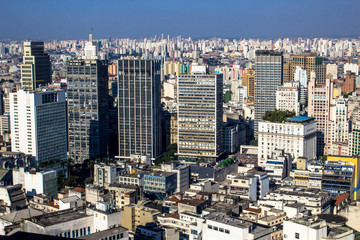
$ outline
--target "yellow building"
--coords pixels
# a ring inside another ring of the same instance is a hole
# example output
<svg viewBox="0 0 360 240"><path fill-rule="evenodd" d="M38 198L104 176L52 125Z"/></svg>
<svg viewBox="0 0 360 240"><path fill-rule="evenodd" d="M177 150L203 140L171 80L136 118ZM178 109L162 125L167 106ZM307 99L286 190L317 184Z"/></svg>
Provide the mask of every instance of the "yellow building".
<svg viewBox="0 0 360 240"><path fill-rule="evenodd" d="M135 232L137 226L144 225L147 223L155 221L155 217L160 214L160 212L154 209L150 208L140 205L130 204L131 205L124 206L121 212L121 226L126 228L130 230L131 231Z"/></svg>
<svg viewBox="0 0 360 240"><path fill-rule="evenodd" d="M255 95L255 71L250 69L245 69L243 74L242 77L242 85L247 87L247 93L248 97L254 97Z"/></svg>
<svg viewBox="0 0 360 240"><path fill-rule="evenodd" d="M326 164L324 170L323 184L323 188L326 187L330 189L324 189L332 191L331 186L325 186L329 182L333 183L335 181L342 185L349 181L350 185L350 196L352 200L357 200L360 193L360 180L359 178L360 162L358 157L334 156L327 156ZM351 179L347 181L346 177Z"/></svg>

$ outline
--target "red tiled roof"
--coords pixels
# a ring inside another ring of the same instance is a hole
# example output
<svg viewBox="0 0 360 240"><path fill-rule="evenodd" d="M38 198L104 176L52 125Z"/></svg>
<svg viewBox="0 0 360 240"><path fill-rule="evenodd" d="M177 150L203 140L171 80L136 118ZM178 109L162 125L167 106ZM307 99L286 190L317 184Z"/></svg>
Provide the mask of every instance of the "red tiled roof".
<svg viewBox="0 0 360 240"><path fill-rule="evenodd" d="M81 192L79 193L85 192L85 189L83 188L76 187L70 190L74 191Z"/></svg>

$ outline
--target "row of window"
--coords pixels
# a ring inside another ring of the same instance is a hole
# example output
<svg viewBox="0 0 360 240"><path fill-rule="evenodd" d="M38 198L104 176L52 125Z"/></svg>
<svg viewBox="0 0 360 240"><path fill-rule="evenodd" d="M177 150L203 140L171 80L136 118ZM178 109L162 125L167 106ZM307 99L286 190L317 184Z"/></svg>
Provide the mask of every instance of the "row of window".
<svg viewBox="0 0 360 240"><path fill-rule="evenodd" d="M210 229L221 232L228 234L230 234L230 230L217 227L217 226L208 225L208 229Z"/></svg>

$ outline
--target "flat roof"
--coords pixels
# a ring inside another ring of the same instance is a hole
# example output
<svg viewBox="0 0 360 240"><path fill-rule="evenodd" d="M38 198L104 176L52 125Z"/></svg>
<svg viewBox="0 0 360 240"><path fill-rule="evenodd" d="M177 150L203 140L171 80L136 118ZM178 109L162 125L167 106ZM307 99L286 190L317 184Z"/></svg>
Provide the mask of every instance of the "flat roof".
<svg viewBox="0 0 360 240"><path fill-rule="evenodd" d="M119 234L119 233L123 233L128 231L129 230L123 227L119 226L114 228L102 231L97 232L87 235L81 237L81 239L88 240L95 240Z"/></svg>
<svg viewBox="0 0 360 240"><path fill-rule="evenodd" d="M313 117L301 116L297 116L295 117L286 119L288 120L286 121L293 122L301 122L301 123L305 122L309 122L315 119Z"/></svg>
<svg viewBox="0 0 360 240"><path fill-rule="evenodd" d="M46 227L66 222L84 218L88 217L92 217L92 215L87 215L85 212L81 211L82 212L77 211L68 211L64 212L58 212L54 214L43 215L35 218L37 218L37 222L35 219L31 219L30 221L41 226Z"/></svg>

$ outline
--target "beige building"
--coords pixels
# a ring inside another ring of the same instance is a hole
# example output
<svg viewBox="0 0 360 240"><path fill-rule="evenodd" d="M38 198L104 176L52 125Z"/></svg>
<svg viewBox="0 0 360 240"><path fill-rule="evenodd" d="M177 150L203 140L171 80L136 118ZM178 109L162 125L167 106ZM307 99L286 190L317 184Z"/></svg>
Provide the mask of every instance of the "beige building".
<svg viewBox="0 0 360 240"><path fill-rule="evenodd" d="M99 163L94 165L94 185L103 186L107 186L113 183L117 182L118 178L116 168L117 168L115 164L112 164L108 165L103 163Z"/></svg>
<svg viewBox="0 0 360 240"><path fill-rule="evenodd" d="M331 137L331 130L332 126L331 117L331 106L333 98L333 94L334 84L330 79L326 79L326 84L322 85L318 84L317 75L315 76L313 72L308 87L308 116L314 118L317 122L317 127L318 131L317 138L317 155L326 155L330 153L332 140Z"/></svg>
<svg viewBox="0 0 360 240"><path fill-rule="evenodd" d="M121 223L122 227L124 227L134 232L135 231L137 226L141 225L145 225L146 223L153 222L155 221L155 217L160 214L160 212L151 208L139 205L131 204L130 205L124 206L121 212Z"/></svg>
<svg viewBox="0 0 360 240"><path fill-rule="evenodd" d="M116 183L108 186L107 188L111 194L114 200L114 207L118 209L121 209L125 206L131 204L136 204L140 199L140 190L138 186L127 184L120 184Z"/></svg>
<svg viewBox="0 0 360 240"><path fill-rule="evenodd" d="M170 144L173 144L178 142L178 124L177 113L171 113L170 122Z"/></svg>
<svg viewBox="0 0 360 240"><path fill-rule="evenodd" d="M326 65L323 64L323 58L316 53L305 52L307 53L302 53L298 55L293 56L284 63L283 74L283 82L292 82L294 79L294 75L296 68L296 66L300 66L301 68L307 72L307 79L311 79L310 78L311 71L314 71L316 73L318 84L323 85L325 84L326 76Z"/></svg>

